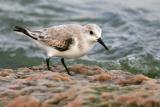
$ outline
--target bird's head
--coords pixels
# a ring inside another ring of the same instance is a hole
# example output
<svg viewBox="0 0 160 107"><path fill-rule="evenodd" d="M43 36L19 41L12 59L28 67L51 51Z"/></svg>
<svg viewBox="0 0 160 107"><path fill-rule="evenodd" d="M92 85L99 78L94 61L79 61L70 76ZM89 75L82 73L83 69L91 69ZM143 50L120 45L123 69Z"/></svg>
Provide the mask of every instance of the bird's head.
<svg viewBox="0 0 160 107"><path fill-rule="evenodd" d="M86 36L86 40L87 38L88 42L93 43L98 42L107 50L108 50L110 49L106 46L101 38L101 35L102 31L100 27L98 25L94 24L86 24L88 25L84 25L84 29Z"/></svg>

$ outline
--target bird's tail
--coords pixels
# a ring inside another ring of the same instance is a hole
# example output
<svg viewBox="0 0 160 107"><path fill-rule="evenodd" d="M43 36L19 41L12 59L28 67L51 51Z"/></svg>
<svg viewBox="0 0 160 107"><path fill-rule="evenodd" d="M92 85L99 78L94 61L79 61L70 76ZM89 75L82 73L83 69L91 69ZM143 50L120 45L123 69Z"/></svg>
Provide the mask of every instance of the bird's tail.
<svg viewBox="0 0 160 107"><path fill-rule="evenodd" d="M15 26L14 31L23 33L28 36L36 40L37 40L37 38L31 35L30 31L24 28L19 26Z"/></svg>

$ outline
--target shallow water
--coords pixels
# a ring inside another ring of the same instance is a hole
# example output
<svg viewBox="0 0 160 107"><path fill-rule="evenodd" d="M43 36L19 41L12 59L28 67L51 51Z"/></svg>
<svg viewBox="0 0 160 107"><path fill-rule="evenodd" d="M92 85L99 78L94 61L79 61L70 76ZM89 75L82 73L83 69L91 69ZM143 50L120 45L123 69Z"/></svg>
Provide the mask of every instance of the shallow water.
<svg viewBox="0 0 160 107"><path fill-rule="evenodd" d="M45 57L44 52L41 50L27 38L24 36L19 35L12 31L15 25L23 26L34 29L56 25L68 23L78 23L82 24L91 23L95 23L101 26L103 30L103 38L105 42L111 49L108 53L101 45L97 44L91 52L86 56L80 59L76 60L67 60L69 64L77 63L92 64L96 64L101 66L107 69L123 69L128 70L135 73L143 73L153 77L160 76L160 10L160 0L115 0L113 1L107 0L54 0L56 1L50 0L1 0L0 3L0 67L7 68L13 68L36 65L40 64L44 62L43 58ZM53 58L52 63L59 63L58 58Z"/></svg>

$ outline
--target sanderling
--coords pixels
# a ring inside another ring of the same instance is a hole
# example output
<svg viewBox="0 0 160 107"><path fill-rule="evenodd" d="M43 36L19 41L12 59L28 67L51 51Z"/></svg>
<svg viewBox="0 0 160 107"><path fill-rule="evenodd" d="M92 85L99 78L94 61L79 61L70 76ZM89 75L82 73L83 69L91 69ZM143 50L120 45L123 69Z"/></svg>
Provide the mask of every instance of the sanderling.
<svg viewBox="0 0 160 107"><path fill-rule="evenodd" d="M61 57L61 62L65 68L68 74L71 75L64 61L64 58L78 58L85 55L94 45L97 42L99 42L104 48L108 50L108 48L104 43L101 38L101 34L102 30L101 29L98 25L94 24L88 24L84 25L76 24L65 24L67 25L63 25L55 26L51 27L33 31L28 29L17 26L16 25L14 31L20 32L23 33L31 38L37 44L43 49L45 50L47 56L46 61L47 66L48 70L50 70L49 61L52 56Z"/></svg>

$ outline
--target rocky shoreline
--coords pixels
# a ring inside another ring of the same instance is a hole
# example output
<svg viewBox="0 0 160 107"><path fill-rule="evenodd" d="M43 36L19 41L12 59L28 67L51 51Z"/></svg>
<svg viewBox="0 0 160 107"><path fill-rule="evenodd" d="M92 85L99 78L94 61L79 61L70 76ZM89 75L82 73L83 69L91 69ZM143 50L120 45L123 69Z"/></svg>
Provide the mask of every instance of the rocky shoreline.
<svg viewBox="0 0 160 107"><path fill-rule="evenodd" d="M132 74L126 71L116 70L107 71L95 65L91 66L80 65L76 64L78 65L73 65L69 67L70 71L74 74L74 76L70 76L66 74L66 73L61 65L57 65L51 68L53 72L44 69L47 67L44 65L37 66L26 68L20 68L16 70L8 69L0 69L0 107L160 107L160 79L153 79L148 77L141 74Z"/></svg>

